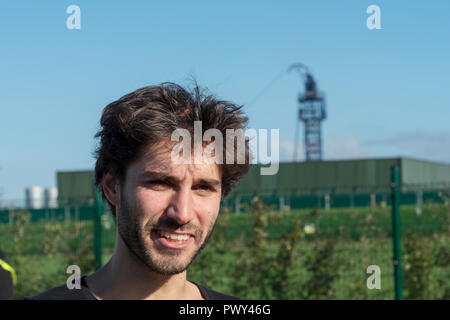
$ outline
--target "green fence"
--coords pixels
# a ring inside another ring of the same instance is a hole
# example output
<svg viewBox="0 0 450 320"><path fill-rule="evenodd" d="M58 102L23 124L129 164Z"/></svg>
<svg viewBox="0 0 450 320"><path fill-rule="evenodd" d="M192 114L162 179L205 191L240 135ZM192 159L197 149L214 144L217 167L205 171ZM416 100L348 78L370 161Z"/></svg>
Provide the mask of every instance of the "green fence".
<svg viewBox="0 0 450 320"><path fill-rule="evenodd" d="M228 207L231 210L236 211L236 201L239 201L239 207L241 208L246 205L249 205L254 197L258 195L265 203L273 205L280 210L284 205L292 209L298 209L317 208L326 209L327 205L327 196L329 199L329 208L346 208L376 206L391 206L391 193L376 193L335 194L323 193L319 191L315 194L295 194L295 190L291 195L263 195L258 194L248 195L234 195L227 198L222 201L222 206ZM423 191L418 197L418 192L401 192L401 201L402 205L415 205L419 203L445 203L440 194L443 190L435 191Z"/></svg>
<svg viewBox="0 0 450 320"><path fill-rule="evenodd" d="M93 219L94 211L94 207L90 206L76 206L74 207L68 206L61 208L54 208L32 209L27 209L27 211L31 213L31 222L44 221L59 221L59 222L71 220L82 221L90 221ZM0 210L0 223L5 224L14 224L14 212L19 209L10 209L8 210Z"/></svg>

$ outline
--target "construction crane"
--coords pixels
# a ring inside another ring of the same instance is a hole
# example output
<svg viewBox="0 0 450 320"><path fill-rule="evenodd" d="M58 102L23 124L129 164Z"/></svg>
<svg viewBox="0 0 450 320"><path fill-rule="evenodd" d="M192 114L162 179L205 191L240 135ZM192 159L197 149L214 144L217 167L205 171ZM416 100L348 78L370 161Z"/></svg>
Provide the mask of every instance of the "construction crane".
<svg viewBox="0 0 450 320"><path fill-rule="evenodd" d="M326 108L324 95L318 91L316 81L305 65L301 63L295 63L288 68L288 72L293 71L297 71L300 76L304 81L304 91L298 95L298 100L299 104L298 111L298 118L296 122L295 145L293 158L294 162L298 160L298 151L299 125L300 121L304 122L305 126L304 142L305 148L306 161L318 161L322 160L321 122L326 118Z"/></svg>

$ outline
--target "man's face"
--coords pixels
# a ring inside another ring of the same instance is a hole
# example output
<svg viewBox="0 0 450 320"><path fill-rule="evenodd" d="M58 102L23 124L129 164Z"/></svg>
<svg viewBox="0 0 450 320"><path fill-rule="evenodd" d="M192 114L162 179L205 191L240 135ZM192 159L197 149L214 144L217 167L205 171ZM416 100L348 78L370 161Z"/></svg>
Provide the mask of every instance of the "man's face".
<svg viewBox="0 0 450 320"><path fill-rule="evenodd" d="M128 166L124 183L120 188L120 205L118 209L117 225L120 236L131 251L154 272L166 275L172 275L185 271L196 256L206 244L213 230L219 210L221 197L221 177L219 167L215 164L173 164L170 155L170 149L166 146L154 147Z"/></svg>

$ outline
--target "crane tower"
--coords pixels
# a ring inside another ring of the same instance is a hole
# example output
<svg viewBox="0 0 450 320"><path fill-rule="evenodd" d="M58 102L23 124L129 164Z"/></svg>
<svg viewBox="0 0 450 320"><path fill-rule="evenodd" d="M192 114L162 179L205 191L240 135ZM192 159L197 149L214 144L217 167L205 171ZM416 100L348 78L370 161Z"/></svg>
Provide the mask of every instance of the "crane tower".
<svg viewBox="0 0 450 320"><path fill-rule="evenodd" d="M300 63L296 63L289 67L288 71L296 70L304 81L304 91L298 95L298 101L299 105L298 110L298 118L296 122L295 144L294 153L294 161L298 161L298 153L299 123L300 121L304 122L305 129L304 138L306 161L318 161L322 160L321 120L326 119L326 108L324 95L318 91L316 82L306 66Z"/></svg>

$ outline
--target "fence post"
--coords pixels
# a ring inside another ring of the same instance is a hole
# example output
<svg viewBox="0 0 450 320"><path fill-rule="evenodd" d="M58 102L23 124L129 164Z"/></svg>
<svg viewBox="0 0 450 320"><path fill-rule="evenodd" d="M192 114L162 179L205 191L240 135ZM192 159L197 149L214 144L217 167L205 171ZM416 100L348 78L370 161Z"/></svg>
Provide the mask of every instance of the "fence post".
<svg viewBox="0 0 450 320"><path fill-rule="evenodd" d="M93 219L94 231L94 247L96 266L96 271L102 267L102 252L101 229L101 216L103 212L103 204L101 194L98 189L94 187L95 202Z"/></svg>
<svg viewBox="0 0 450 320"><path fill-rule="evenodd" d="M284 210L285 206L285 201L284 196L279 196L279 210Z"/></svg>
<svg viewBox="0 0 450 320"><path fill-rule="evenodd" d="M393 254L394 274L395 296L395 300L403 300L403 282L402 275L401 252L401 227L399 207L400 203L400 190L399 171L397 166L391 166L391 182L392 212L393 244Z"/></svg>
<svg viewBox="0 0 450 320"><path fill-rule="evenodd" d="M327 195L326 193L324 197L325 201L325 210L328 211L330 210L330 196L327 192Z"/></svg>
<svg viewBox="0 0 450 320"><path fill-rule="evenodd" d="M422 190L418 190L416 193L416 215L420 215L422 214L423 196L423 192Z"/></svg>
<svg viewBox="0 0 450 320"><path fill-rule="evenodd" d="M235 211L236 213L240 213L240 197L238 196L236 196L235 201Z"/></svg>
<svg viewBox="0 0 450 320"><path fill-rule="evenodd" d="M67 206L64 206L64 211L65 221L70 221L70 211L67 210Z"/></svg>
<svg viewBox="0 0 450 320"><path fill-rule="evenodd" d="M370 206L371 208L375 208L376 206L376 193L372 193L374 192L370 193Z"/></svg>

